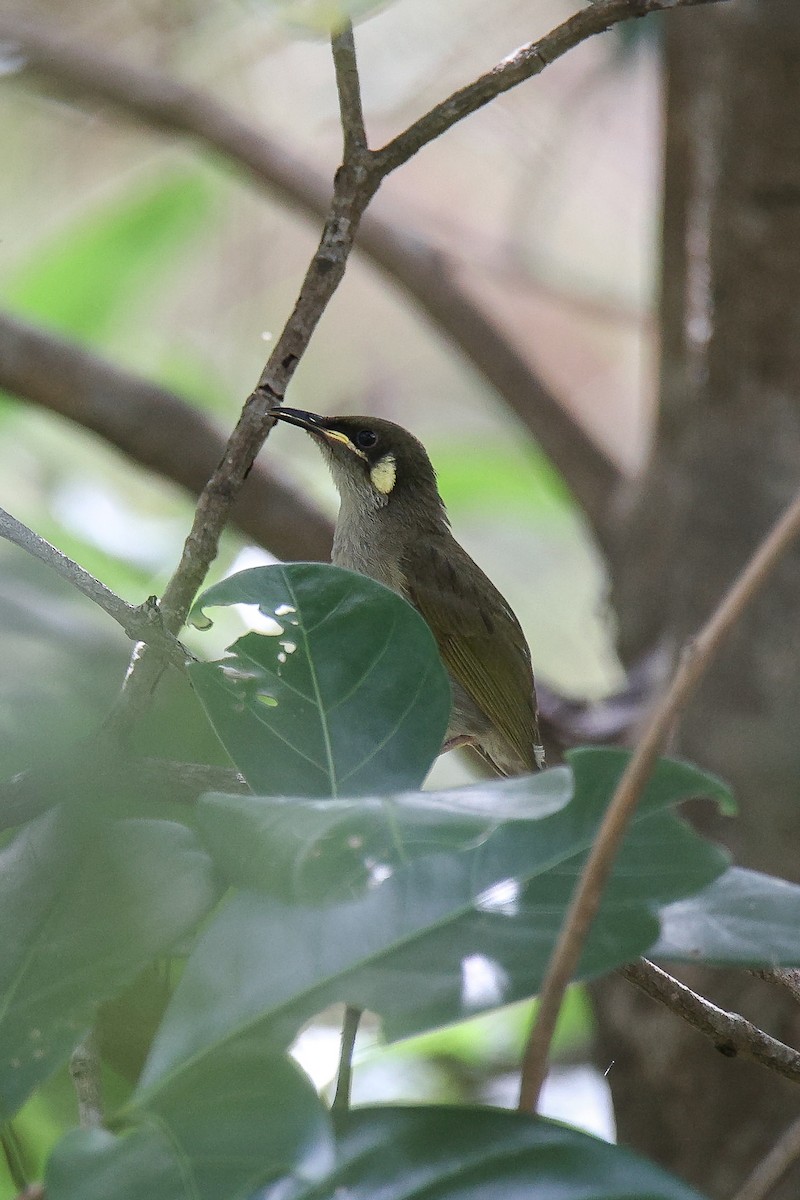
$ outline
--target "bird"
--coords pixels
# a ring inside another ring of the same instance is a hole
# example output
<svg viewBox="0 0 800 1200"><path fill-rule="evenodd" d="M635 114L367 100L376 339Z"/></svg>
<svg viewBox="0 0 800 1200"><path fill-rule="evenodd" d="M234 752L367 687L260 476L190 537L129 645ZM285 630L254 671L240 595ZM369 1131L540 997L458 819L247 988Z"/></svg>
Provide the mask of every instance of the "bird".
<svg viewBox="0 0 800 1200"><path fill-rule="evenodd" d="M500 777L531 773L545 766L530 651L519 621L503 596L453 536L432 463L421 441L394 422L370 416L326 416L278 405L269 410L273 419L305 429L324 454L340 497L331 558L334 564L368 576L399 593L420 613L430 627L452 684L453 704L442 752L458 746L472 746Z"/></svg>

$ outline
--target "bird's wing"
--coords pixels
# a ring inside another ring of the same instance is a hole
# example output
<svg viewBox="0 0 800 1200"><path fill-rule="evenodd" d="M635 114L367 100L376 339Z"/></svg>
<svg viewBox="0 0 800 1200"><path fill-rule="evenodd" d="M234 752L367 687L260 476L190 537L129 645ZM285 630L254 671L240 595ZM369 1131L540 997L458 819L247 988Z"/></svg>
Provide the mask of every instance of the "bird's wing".
<svg viewBox="0 0 800 1200"><path fill-rule="evenodd" d="M454 539L441 546L438 539L424 539L407 548L402 564L407 595L432 629L446 667L528 767L535 771L534 745L540 742L530 654L524 634L511 608L487 577Z"/></svg>

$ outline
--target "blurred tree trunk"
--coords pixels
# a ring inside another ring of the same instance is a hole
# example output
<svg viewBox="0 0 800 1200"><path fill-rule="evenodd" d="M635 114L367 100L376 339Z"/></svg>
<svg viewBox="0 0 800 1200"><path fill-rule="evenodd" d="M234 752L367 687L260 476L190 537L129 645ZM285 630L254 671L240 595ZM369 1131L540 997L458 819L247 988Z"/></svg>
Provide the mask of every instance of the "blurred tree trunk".
<svg viewBox="0 0 800 1200"><path fill-rule="evenodd" d="M629 660L657 645L669 660L702 622L800 482L800 3L796 0L733 0L728 4L671 16L665 23L668 65L663 246L661 407L651 462L630 501L613 566L623 654ZM621 1139L660 1161L714 1197L727 1197L794 1118L800 1106L800 1089L755 1066L733 1062L627 984L614 980L597 988L600 1019L599 1062L609 1065ZM676 751L718 772L734 786L741 814L734 823L702 808L692 815L707 834L727 843L742 864L800 880L800 549L788 558L738 630L682 721ZM695 972L680 975L722 1005L742 1012L780 1038L800 1046L800 1012L792 1002L743 973ZM800 1193L800 1167L772 1194L775 1200L795 1200Z"/></svg>

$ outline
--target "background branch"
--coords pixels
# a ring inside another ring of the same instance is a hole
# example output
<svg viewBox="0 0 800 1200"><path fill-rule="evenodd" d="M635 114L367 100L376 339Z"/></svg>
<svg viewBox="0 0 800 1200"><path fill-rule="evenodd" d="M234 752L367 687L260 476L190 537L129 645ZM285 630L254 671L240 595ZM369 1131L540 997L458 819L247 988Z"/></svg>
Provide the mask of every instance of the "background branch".
<svg viewBox="0 0 800 1200"><path fill-rule="evenodd" d="M800 1157L800 1119L797 1119L784 1133L776 1144L756 1167L732 1200L765 1200L786 1172Z"/></svg>
<svg viewBox="0 0 800 1200"><path fill-rule="evenodd" d="M620 476L614 463L552 393L515 346L456 279L454 262L421 238L370 212L361 221L357 248L413 300L437 328L447 336L532 433L572 491L604 545L609 534L609 506ZM327 177L269 136L257 130L203 92L157 74L136 69L99 52L69 43L57 34L29 23L0 17L0 37L21 49L26 70L58 82L80 95L103 100L154 129L194 138L245 172L257 184L314 222L327 216L332 191Z"/></svg>
<svg viewBox="0 0 800 1200"><path fill-rule="evenodd" d="M576 968L624 834L673 724L711 664L722 643L800 532L800 495L796 496L757 548L753 556L692 643L686 647L674 677L646 727L611 801L577 884L546 973L536 1013L524 1055L519 1108L535 1112L547 1068L548 1054L564 994Z"/></svg>
<svg viewBox="0 0 800 1200"><path fill-rule="evenodd" d="M157 472L198 496L225 452L225 434L198 409L170 391L119 368L71 342L0 312L0 389L57 413L101 436L139 464ZM333 525L297 491L274 477L275 462L269 471L255 464L232 510L232 519L243 533L282 559L329 560Z"/></svg>
<svg viewBox="0 0 800 1200"><path fill-rule="evenodd" d="M769 1035L740 1015L721 1009L646 959L621 967L619 973L647 994L660 1002L711 1040L722 1054L748 1058L795 1082L800 1084L800 1053Z"/></svg>

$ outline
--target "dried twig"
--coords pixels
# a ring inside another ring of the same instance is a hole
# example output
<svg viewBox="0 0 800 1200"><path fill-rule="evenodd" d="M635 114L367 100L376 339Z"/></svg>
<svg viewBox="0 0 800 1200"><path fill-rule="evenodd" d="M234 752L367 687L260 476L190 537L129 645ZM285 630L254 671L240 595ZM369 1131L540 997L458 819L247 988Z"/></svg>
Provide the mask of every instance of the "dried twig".
<svg viewBox="0 0 800 1200"><path fill-rule="evenodd" d="M577 884L546 973L537 1010L524 1055L519 1106L524 1111L535 1111L546 1071L549 1050L564 993L573 976L625 831L673 724L713 660L721 644L800 532L800 495L785 510L696 638L686 646L674 677L648 723L611 801Z"/></svg>
<svg viewBox="0 0 800 1200"><path fill-rule="evenodd" d="M740 1015L721 1009L645 958L619 969L621 974L653 998L659 1001L711 1040L720 1052L728 1056L750 1059L795 1082L800 1083L800 1052L772 1037Z"/></svg>

